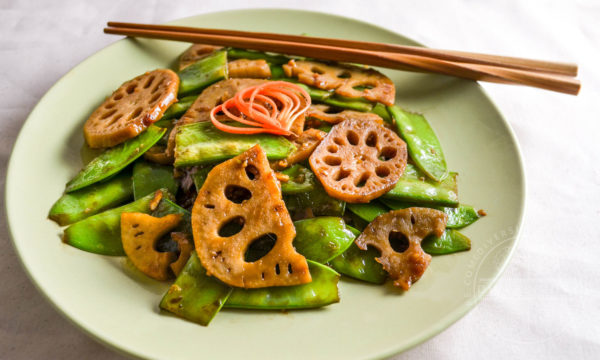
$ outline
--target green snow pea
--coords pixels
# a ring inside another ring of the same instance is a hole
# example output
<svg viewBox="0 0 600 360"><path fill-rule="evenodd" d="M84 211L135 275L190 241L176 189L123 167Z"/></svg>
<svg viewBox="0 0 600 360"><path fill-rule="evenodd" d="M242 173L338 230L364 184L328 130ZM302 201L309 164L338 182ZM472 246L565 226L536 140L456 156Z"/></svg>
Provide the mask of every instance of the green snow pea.
<svg viewBox="0 0 600 360"><path fill-rule="evenodd" d="M258 51L250 50L235 48L228 48L227 51L228 57L231 59L245 59L256 60L261 59L265 60L271 64L280 65L287 63L291 58L283 55L277 54L270 54Z"/></svg>
<svg viewBox="0 0 600 360"><path fill-rule="evenodd" d="M325 263L344 252L352 243L355 237L351 231L347 229L344 220L338 217L315 217L294 222L296 234L293 244L297 251L308 259L321 263Z"/></svg>
<svg viewBox="0 0 600 360"><path fill-rule="evenodd" d="M322 102L329 98L333 95L333 91L320 89L313 87L300 83L296 79L286 78L282 79L282 81L286 81L294 83L299 86L303 88L309 95L313 101L318 101Z"/></svg>
<svg viewBox="0 0 600 360"><path fill-rule="evenodd" d="M212 170L214 166L211 164L207 165L201 165L196 167L196 170L192 173L192 177L196 190L199 191L203 185L208 175L208 173Z"/></svg>
<svg viewBox="0 0 600 360"><path fill-rule="evenodd" d="M284 200L288 209L291 213L298 213L306 211L306 209L311 209L314 216L342 216L344 213L346 202L330 197L320 183L316 181L313 189L307 192L290 195L284 195Z"/></svg>
<svg viewBox="0 0 600 360"><path fill-rule="evenodd" d="M385 213L389 212L388 208L376 200L374 200L369 203L351 203L347 204L348 209L362 219L368 222L372 222L376 217Z"/></svg>
<svg viewBox="0 0 600 360"><path fill-rule="evenodd" d="M123 172L108 180L94 184L90 186L80 190L65 194L55 202L50 211L48 217L62 226L68 225L129 201L133 196L131 173L127 172Z"/></svg>
<svg viewBox="0 0 600 360"><path fill-rule="evenodd" d="M399 200L422 204L437 205L441 206L454 207L458 207L457 177L457 173L452 172L440 183L430 179L425 178L424 174L412 164L407 164L403 175L392 190L382 196L382 198Z"/></svg>
<svg viewBox="0 0 600 360"><path fill-rule="evenodd" d="M214 317L220 310L227 300L232 291L231 287L223 283L216 278L207 275L195 251L194 250L182 271L162 299L160 303L160 308L170 312L178 316L206 327Z"/></svg>
<svg viewBox="0 0 600 360"><path fill-rule="evenodd" d="M372 110L374 106L373 103L363 98L352 98L344 97L336 94L332 96L324 99L323 98L322 102L328 105L351 110L363 112L368 112Z"/></svg>
<svg viewBox="0 0 600 360"><path fill-rule="evenodd" d="M269 63L270 67L271 74L270 79L273 80L278 80L283 78L286 76L282 67L282 66Z"/></svg>
<svg viewBox="0 0 600 360"><path fill-rule="evenodd" d="M125 254L122 245L120 223L122 213L133 212L150 213L150 204L156 194L150 194L146 196L126 205L97 214L75 223L66 228L63 235L63 242L82 250L98 254L105 255L121 256ZM167 190L161 189L161 191L165 194Z"/></svg>
<svg viewBox="0 0 600 360"><path fill-rule="evenodd" d="M380 103L376 103L374 107L372 108L371 112L381 117L384 121L388 123L393 124L393 120L389 112L388 111L386 106Z"/></svg>
<svg viewBox="0 0 600 360"><path fill-rule="evenodd" d="M280 172L288 176L289 176L289 181L281 183L281 189L283 194L295 194L302 193L314 190L316 180L313 172L307 168L298 164L296 164L291 167L284 170Z"/></svg>
<svg viewBox="0 0 600 360"><path fill-rule="evenodd" d="M377 249L370 247L365 251L361 250L353 241L349 248L341 254L330 261L329 263L335 270L344 275L360 280L377 284L381 284L385 282L387 274L381 265L374 258L381 256ZM360 235L360 231L347 226L353 233L354 237Z"/></svg>
<svg viewBox="0 0 600 360"><path fill-rule="evenodd" d="M216 82L228 78L227 51L217 51L203 58L180 71L178 75L180 79L179 92L179 96L185 96L200 93L203 89Z"/></svg>
<svg viewBox="0 0 600 360"><path fill-rule="evenodd" d="M167 166L140 160L135 163L133 167L133 187L134 197L136 200L161 188L166 188L171 194L175 195L179 186L173 176L173 170L172 166Z"/></svg>
<svg viewBox="0 0 600 360"><path fill-rule="evenodd" d="M166 130L152 125L136 137L114 147L108 149L85 166L72 180L67 183L65 191L68 193L85 187L105 179L117 173L139 157L150 148L162 137Z"/></svg>
<svg viewBox="0 0 600 360"><path fill-rule="evenodd" d="M175 167L200 165L222 161L237 156L257 144L259 144L270 160L278 160L284 158L295 149L294 145L284 137L267 134L246 135L240 134L233 134L221 131L215 128L211 122L199 122L181 126L177 129L175 152Z"/></svg>
<svg viewBox="0 0 600 360"><path fill-rule="evenodd" d="M337 272L326 266L310 260L307 260L312 278L312 282L306 284L291 286L274 287L251 289L234 288L226 302L225 307L234 308L276 310L279 309L296 309L315 308L339 302L339 297L337 284L340 276Z"/></svg>
<svg viewBox="0 0 600 360"><path fill-rule="evenodd" d="M427 176L436 181L441 182L448 176L448 171L442 148L438 138L430 125L423 115L408 112L394 105L395 106L388 106L389 111L395 120L398 131L401 136L405 141L407 145L409 155L414 162Z"/></svg>
<svg viewBox="0 0 600 360"><path fill-rule="evenodd" d="M191 218L191 213L187 210L181 207L169 199L163 197L159 204L154 211L150 214L155 217L163 217L170 214L182 214L182 222L171 232L183 232L192 235Z"/></svg>
<svg viewBox="0 0 600 360"><path fill-rule="evenodd" d="M468 251L471 247L471 243L470 239L456 230L451 229L447 229L441 237L432 236L428 237L422 241L421 246L426 253L433 255L443 255L463 251Z"/></svg>
<svg viewBox="0 0 600 360"><path fill-rule="evenodd" d="M447 207L427 206L444 212L448 217L446 228L456 228L454 229L462 228L473 223L479 219L477 212L472 206L461 204L455 208ZM384 204L394 210L407 208L410 207L419 207L419 205L406 202L389 199L380 199Z"/></svg>
<svg viewBox="0 0 600 360"><path fill-rule="evenodd" d="M160 121L168 120L178 118L184 114L191 106L195 101L197 99L197 95L193 95L191 96L187 96L180 99L175 103L170 106L165 112L162 117Z"/></svg>

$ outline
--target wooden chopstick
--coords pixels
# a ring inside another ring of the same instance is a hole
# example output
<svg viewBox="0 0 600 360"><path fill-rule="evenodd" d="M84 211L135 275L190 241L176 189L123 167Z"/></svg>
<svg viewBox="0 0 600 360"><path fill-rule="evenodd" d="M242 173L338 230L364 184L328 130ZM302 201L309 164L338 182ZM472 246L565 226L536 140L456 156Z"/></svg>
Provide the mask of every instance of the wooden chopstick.
<svg viewBox="0 0 600 360"><path fill-rule="evenodd" d="M138 23L135 28L125 27L109 27L104 29L104 33L140 37L237 47L263 51L267 51L344 62L358 63L396 69L433 72L470 79L483 81L512 84L520 84L575 95L579 92L581 82L570 77L548 73L543 73L496 66L448 61L424 56L358 49L326 45L295 42L241 36L210 34L191 32L178 28L177 30L159 30L142 28Z"/></svg>
<svg viewBox="0 0 600 360"><path fill-rule="evenodd" d="M200 28L166 25L157 25L121 22L107 22L108 27L115 27L139 29L171 31L204 34L244 37L250 37L261 39L279 40L300 43L306 43L375 51L380 51L404 54L416 55L450 61L502 67L523 70L572 76L576 76L578 72L577 64L558 62L553 62L512 57L447 50L441 50L412 46L360 41L281 34L257 32Z"/></svg>

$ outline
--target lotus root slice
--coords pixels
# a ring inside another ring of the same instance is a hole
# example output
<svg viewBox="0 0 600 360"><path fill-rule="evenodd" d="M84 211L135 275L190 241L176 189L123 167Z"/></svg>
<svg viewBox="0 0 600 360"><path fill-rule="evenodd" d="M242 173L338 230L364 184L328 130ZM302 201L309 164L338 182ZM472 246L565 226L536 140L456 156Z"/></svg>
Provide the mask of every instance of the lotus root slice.
<svg viewBox="0 0 600 360"><path fill-rule="evenodd" d="M444 232L447 220L447 215L438 210L426 208L417 208L413 207L389 212L379 216L364 229L363 233L354 241L361 250L367 250L367 246L373 246L381 252L381 256L376 259L394 281L394 285L401 288L405 291L409 290L412 284L419 280L429 265L431 256L423 251L421 244L422 240L430 235L441 236Z"/></svg>
<svg viewBox="0 0 600 360"><path fill-rule="evenodd" d="M373 69L339 65L328 65L320 62L300 60L291 60L286 64L282 66L287 77L295 77L302 83L322 89L328 90L335 89L336 94L352 98L358 98L362 97L373 102L380 102L387 105L393 105L395 98L395 87L392 81L384 75Z"/></svg>
<svg viewBox="0 0 600 360"><path fill-rule="evenodd" d="M322 140L326 137L327 133L317 129L309 129L303 132L296 138L292 140L295 146L295 150L284 159L272 162L271 167L276 170L280 170L289 167L294 164L302 162L308 159L313 152Z"/></svg>
<svg viewBox="0 0 600 360"><path fill-rule="evenodd" d="M177 226L181 220L181 214L172 214L159 218L143 213L123 213L121 216L121 236L124 250L127 255L136 268L148 276L158 280L166 280L171 277L170 266L176 259L177 256L172 252L159 252L155 250L155 244L159 239Z"/></svg>
<svg viewBox="0 0 600 360"><path fill-rule="evenodd" d="M273 172L270 168L264 151L257 145L240 155L216 166L211 170L197 196L192 212L192 224L195 247L198 255L207 273L232 286L248 288L255 288L296 285L311 282L311 278L306 259L296 251L292 244L295 234L293 223L282 199L281 190ZM258 241L265 237L276 239L274 246L266 255L255 261L249 262L245 260L245 253L253 242Z"/></svg>
<svg viewBox="0 0 600 360"><path fill-rule="evenodd" d="M179 251L179 255L176 261L172 262L170 265L171 270L177 277L181 271L184 267L189 259L191 253L194 249L194 246L190 236L188 234L181 232L171 232L171 239L178 244Z"/></svg>
<svg viewBox="0 0 600 360"><path fill-rule="evenodd" d="M327 136L315 150L309 159L311 168L329 195L335 198L352 203L366 203L384 194L393 188L403 173L407 160L407 150L405 142L399 138L397 134L391 130L374 121L366 120L351 119L335 125Z"/></svg>
<svg viewBox="0 0 600 360"><path fill-rule="evenodd" d="M221 49L221 47L203 44L192 44L180 57L178 66L180 71L181 70L201 59L208 56L217 50Z"/></svg>
<svg viewBox="0 0 600 360"><path fill-rule="evenodd" d="M179 78L173 71L166 69L159 69L144 74L124 83L99 107L93 112L84 125L84 136L89 147L96 148L112 147L136 136L145 130L148 126L161 118L165 110L176 101L179 84Z"/></svg>

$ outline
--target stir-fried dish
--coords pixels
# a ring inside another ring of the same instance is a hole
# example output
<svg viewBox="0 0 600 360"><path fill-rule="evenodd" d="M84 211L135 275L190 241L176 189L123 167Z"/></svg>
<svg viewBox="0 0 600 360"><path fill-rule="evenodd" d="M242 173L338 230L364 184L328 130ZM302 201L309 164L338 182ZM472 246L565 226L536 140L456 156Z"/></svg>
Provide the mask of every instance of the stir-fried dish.
<svg viewBox="0 0 600 360"><path fill-rule="evenodd" d="M63 242L77 248L100 255L125 256L136 269L151 278L172 284L160 302L159 308L206 326L222 308L271 309L300 309L321 307L339 302L338 283L344 276L381 285L388 279L398 288L398 296L410 289L425 273L434 256L470 250L470 240L457 230L475 222L484 213L458 201L457 174L448 170L440 142L425 117L395 105L395 85L387 76L372 68L246 50L194 44L180 56L177 72L165 68L147 72L123 84L90 115L84 126L85 147L101 150L66 186L65 193L51 208L49 218L64 227Z"/></svg>

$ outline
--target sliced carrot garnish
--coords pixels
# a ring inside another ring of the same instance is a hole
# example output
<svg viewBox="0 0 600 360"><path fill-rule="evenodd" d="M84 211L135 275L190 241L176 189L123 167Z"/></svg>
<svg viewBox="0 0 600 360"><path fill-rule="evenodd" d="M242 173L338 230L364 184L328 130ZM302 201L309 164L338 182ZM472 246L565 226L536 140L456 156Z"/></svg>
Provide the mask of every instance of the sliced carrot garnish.
<svg viewBox="0 0 600 360"><path fill-rule="evenodd" d="M220 130L227 132L239 134L250 134L267 133L286 136L291 134L290 128L296 119L309 109L311 102L309 94L301 87L295 84L282 81L273 81L247 88L240 91L233 97L212 109L210 115L213 125ZM242 127L227 125L216 119L218 113L223 113L226 118L248 126Z"/></svg>

